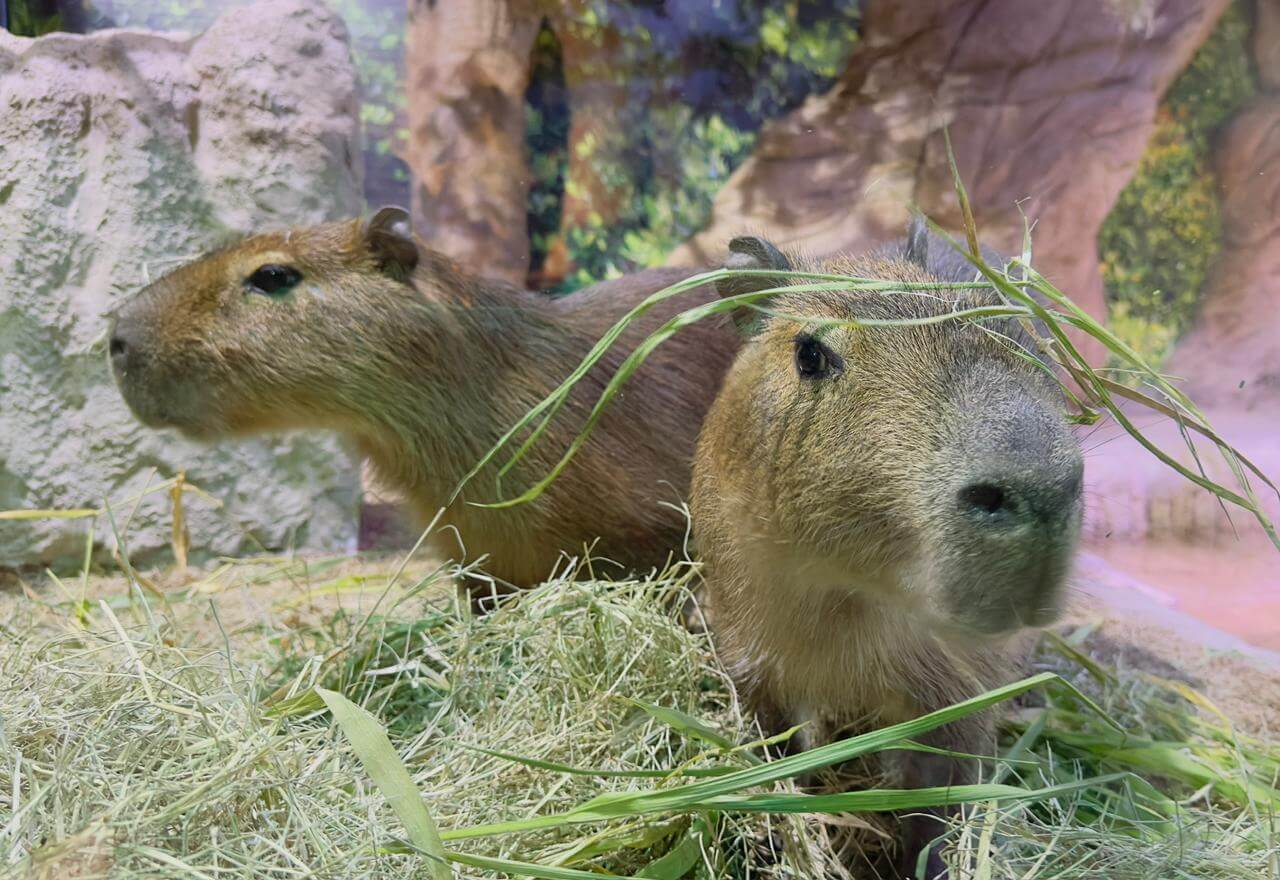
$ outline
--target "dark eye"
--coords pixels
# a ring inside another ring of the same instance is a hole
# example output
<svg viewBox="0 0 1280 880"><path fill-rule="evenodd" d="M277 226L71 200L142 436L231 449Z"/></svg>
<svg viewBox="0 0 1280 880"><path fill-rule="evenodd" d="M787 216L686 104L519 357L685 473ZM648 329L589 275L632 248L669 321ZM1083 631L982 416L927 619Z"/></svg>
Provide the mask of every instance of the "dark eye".
<svg viewBox="0 0 1280 880"><path fill-rule="evenodd" d="M799 335L795 341L795 359L797 371L801 377L814 379L828 376L839 371L844 364L839 357L820 341L810 335Z"/></svg>
<svg viewBox="0 0 1280 880"><path fill-rule="evenodd" d="M270 296L281 296L286 293L301 280L301 274L291 266L272 264L267 264L256 269L246 280L246 285L254 292Z"/></svg>

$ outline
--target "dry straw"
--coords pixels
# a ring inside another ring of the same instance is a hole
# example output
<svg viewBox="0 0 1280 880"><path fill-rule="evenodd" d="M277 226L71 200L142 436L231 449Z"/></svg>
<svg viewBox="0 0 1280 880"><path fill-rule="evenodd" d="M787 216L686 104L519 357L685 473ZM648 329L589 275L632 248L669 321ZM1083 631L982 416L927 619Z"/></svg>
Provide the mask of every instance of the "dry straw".
<svg viewBox="0 0 1280 880"><path fill-rule="evenodd" d="M695 571L687 563L648 580L608 583L559 577L478 618L443 589L456 570L434 568L398 578L389 562L361 575L334 571L333 563L226 563L161 604L136 585L78 612L74 601L18 604L0 631L0 675L14 684L0 694L0 875L49 878L326 877L843 877L862 857L839 851L851 824L861 845L879 840L855 814L944 803L972 804L947 835L947 856L962 878L1275 877L1279 758L1274 746L1241 735L1187 685L1104 668L1081 652L1086 629L1045 645L1037 661L1043 672L947 710L782 759L761 758L758 733L735 701L706 635L688 632L669 610L684 599ZM795 776L897 745L937 724L1010 698L1002 752L985 784L942 790L868 790L815 797L795 788ZM326 598L358 595L368 612L324 610ZM250 611L235 613L237 593Z"/></svg>

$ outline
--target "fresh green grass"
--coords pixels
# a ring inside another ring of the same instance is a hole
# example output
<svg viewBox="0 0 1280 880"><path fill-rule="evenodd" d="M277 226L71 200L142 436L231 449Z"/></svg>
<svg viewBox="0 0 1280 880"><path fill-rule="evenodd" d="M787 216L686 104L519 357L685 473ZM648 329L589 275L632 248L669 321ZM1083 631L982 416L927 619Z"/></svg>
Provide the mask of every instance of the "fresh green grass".
<svg viewBox="0 0 1280 880"><path fill-rule="evenodd" d="M830 321L829 326L878 327L957 321L1018 321L1033 339L1034 350L1022 348L1012 339L991 330L1022 356L1052 375L1075 410L1070 418L1088 425L1109 417L1153 456L1185 479L1217 497L1226 515L1229 506L1248 513L1279 551L1280 537L1257 492L1280 493L1280 487L1214 429L1205 415L1179 387L1103 323L1087 313L1033 267L1030 226L1026 226L1021 253L1002 266L990 266L980 253L980 237L948 137L947 149L964 227L960 242L925 217L925 222L973 265L974 281L906 283L902 280L787 271L787 284L725 297L688 308L654 330L627 355L606 386L580 430L551 470L520 494L481 506L507 508L536 500L577 454L609 405L656 348L694 322L750 307L780 319L805 322L804 317L781 314L769 308L771 298L781 293L829 291L857 292L989 288L999 296L1000 303L916 319ZM560 385L512 426L459 483L454 498L489 465L506 456L498 472L498 484L540 440L569 397L573 388L619 339L628 326L655 305L704 285L739 277L760 276L776 280L776 270L717 270L701 273L652 294L616 322ZM1132 415L1145 409L1175 421L1186 448L1180 452L1160 447L1135 426ZM1083 339L1096 344L1108 355L1108 366L1098 369L1081 350ZM1205 460L1218 459L1232 476L1225 483L1211 477Z"/></svg>

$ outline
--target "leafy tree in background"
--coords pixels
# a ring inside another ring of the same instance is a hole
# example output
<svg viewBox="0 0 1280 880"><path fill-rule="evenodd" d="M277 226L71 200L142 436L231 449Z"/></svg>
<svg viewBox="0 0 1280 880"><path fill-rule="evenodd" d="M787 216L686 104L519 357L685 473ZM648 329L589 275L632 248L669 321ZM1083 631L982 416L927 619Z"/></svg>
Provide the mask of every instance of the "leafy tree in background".
<svg viewBox="0 0 1280 880"><path fill-rule="evenodd" d="M527 160L532 178L528 198L527 219L531 248L530 278L537 283L543 276L546 260L562 222L562 206L568 158L569 107L560 42L548 24L544 22L536 39L531 64L530 84L525 96L525 123Z"/></svg>
<svg viewBox="0 0 1280 880"><path fill-rule="evenodd" d="M406 165L399 157L408 135L405 123L404 56L408 12L405 0L327 0L345 20L351 36L352 54L362 89L361 117L363 122L365 195L371 207L392 204L407 205L409 197L409 175Z"/></svg>
<svg viewBox="0 0 1280 880"><path fill-rule="evenodd" d="M91 30L114 26L111 20L103 15L87 0L10 0L6 3L0 3L0 7L6 14L7 22L0 22L13 34L32 37L58 31L73 33L85 33Z"/></svg>
<svg viewBox="0 0 1280 880"><path fill-rule="evenodd" d="M549 251L559 246L567 255L568 273L557 281L560 290L570 290L599 279L657 263L706 223L714 196L733 170L752 153L761 125L832 85L857 42L858 0L724 0L699 4L621 3L598 0L574 24L577 39L614 40L620 49L605 74L625 80L630 111L614 133L626 143L566 143L568 105L560 99L564 88L548 88L545 83L560 77L558 36L546 27L539 38L529 99L527 144L534 176L529 219L535 277ZM566 185L564 172L569 149L595 152L593 174L626 197L602 211L579 216L564 229L558 206Z"/></svg>
<svg viewBox="0 0 1280 880"><path fill-rule="evenodd" d="M1251 25L1244 4L1238 0L1229 7L1217 27L1164 98L1153 137L1133 179L1122 193L1099 234L1099 247L1112 327L1127 343L1159 364L1194 317L1196 303L1220 246L1221 224L1215 178L1211 166L1211 137L1254 94L1256 88L1246 45Z"/></svg>

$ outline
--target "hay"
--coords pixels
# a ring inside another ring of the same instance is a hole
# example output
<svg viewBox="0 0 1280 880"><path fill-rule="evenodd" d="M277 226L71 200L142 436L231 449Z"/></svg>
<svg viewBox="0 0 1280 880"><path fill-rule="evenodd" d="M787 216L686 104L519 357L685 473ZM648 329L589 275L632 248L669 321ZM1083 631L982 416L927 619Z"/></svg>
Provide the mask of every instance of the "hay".
<svg viewBox="0 0 1280 880"><path fill-rule="evenodd" d="M160 599L121 578L89 578L89 593L57 602L10 599L0 634L0 676L13 684L0 694L0 864L7 876L49 878L428 877L433 863L407 843L405 828L310 688L321 684L366 707L381 724L452 850L473 862L454 864L455 877L495 877L504 873L473 866L491 859L526 865L525 876L577 876L555 870L660 877L871 877L880 836L866 814L825 817L693 808L474 837L469 829L568 813L602 794L670 789L762 764L749 745L761 736L738 705L705 635L688 632L673 615L692 578L688 565L655 580L611 584L558 578L481 618L455 599L448 568L412 564L395 581L396 563L268 561L224 564ZM955 825L947 847L958 877L1258 877L1275 868L1273 778L1252 789L1203 790L1147 769L1159 791L1137 777L1075 789L1071 783L1134 766L1116 753L1111 723L1063 686L1033 692L1007 714L1005 779L1032 788L1068 783L1068 788L1031 803L979 804ZM1041 652L1038 662L1071 679L1131 735L1157 739L1173 754L1203 755L1197 745L1221 747L1209 769L1230 784L1245 766L1275 774L1277 750L1224 732L1224 724L1138 671L1102 672L1076 659L1069 641ZM785 778L751 790L786 796L798 790Z"/></svg>
<svg viewBox="0 0 1280 880"><path fill-rule="evenodd" d="M756 738L710 659L708 641L681 628L665 610L688 578L619 584L575 583L561 578L480 619L456 603L441 572L419 574L381 599L389 615L368 616L395 567L389 564L334 574L330 566L239 564L161 604L118 579L103 582L78 615L75 602L41 606L18 598L0 634L0 676L13 685L0 693L0 861L22 877L115 877L406 877L422 871L422 858L404 851L402 830L344 741L321 712L291 710L289 698L324 683L368 707L384 723L434 815L446 830L563 811L605 791L633 788L631 777L546 771L494 756L492 751L613 773L696 768L720 753L641 709L638 700L690 714L743 744ZM596 861L622 872L638 869L686 831L687 820L574 830L572 838L548 832L477 840L467 852L557 865ZM799 828L801 821L751 820L717 826L714 844L723 859L746 860L768 828ZM321 661L342 645L350 646L327 665Z"/></svg>

